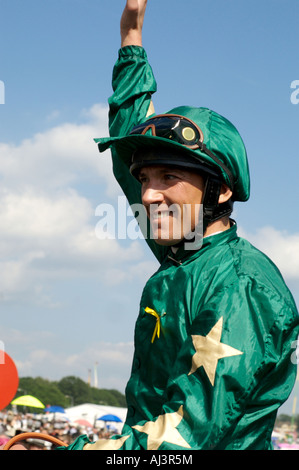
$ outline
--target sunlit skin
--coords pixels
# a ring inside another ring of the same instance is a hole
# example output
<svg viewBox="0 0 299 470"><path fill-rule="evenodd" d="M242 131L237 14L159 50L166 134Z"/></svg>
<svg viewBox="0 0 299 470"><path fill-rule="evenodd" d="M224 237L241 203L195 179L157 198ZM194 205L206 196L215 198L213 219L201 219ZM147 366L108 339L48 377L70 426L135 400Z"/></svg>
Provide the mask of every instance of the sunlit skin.
<svg viewBox="0 0 299 470"><path fill-rule="evenodd" d="M199 207L202 202L205 184L203 177L198 173L174 167L164 166L149 166L141 169L139 175L139 180L141 183L141 188L142 202L150 219L153 237L158 244L167 246L176 244L185 238L186 234L185 228L187 227L193 231L198 221L198 213ZM216 232L228 229L230 225L229 219L225 217L217 221L212 223L208 226L204 236L210 235ZM223 202L229 199L232 193L226 185L222 185L219 202ZM175 208L179 209L176 211L172 210Z"/></svg>

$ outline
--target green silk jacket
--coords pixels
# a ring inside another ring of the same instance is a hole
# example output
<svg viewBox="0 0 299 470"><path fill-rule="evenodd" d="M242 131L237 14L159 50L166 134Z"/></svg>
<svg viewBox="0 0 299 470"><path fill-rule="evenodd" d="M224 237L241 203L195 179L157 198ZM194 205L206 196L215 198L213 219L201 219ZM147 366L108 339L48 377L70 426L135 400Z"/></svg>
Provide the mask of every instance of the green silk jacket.
<svg viewBox="0 0 299 470"><path fill-rule="evenodd" d="M142 296L135 331L135 350L131 375L126 390L128 413L121 435L91 443L82 436L66 449L172 450L223 449L249 450L272 449L271 436L278 408L289 396L296 378L296 343L298 332L298 314L293 298L275 265L262 253L237 235L237 225L233 224L229 230L204 238L202 246L198 251L185 250L183 246L174 255L170 248L158 246L152 239L147 242L160 263L160 267L146 283ZM109 120L111 136L124 135L148 114L152 95L156 90L156 83L144 49L136 46L129 46L120 50L113 74L113 96L109 99L110 109ZM116 153L112 151L114 174L131 204L140 203L140 186Z"/></svg>

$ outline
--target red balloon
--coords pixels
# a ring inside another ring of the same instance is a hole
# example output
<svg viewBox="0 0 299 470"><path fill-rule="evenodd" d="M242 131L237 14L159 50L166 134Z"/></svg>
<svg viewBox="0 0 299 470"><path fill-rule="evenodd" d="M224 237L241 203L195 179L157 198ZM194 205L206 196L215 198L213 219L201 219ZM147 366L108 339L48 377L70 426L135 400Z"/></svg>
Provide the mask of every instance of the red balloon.
<svg viewBox="0 0 299 470"><path fill-rule="evenodd" d="M0 350L0 410L4 409L13 399L17 391L19 380L17 369L15 364L11 357L3 351Z"/></svg>

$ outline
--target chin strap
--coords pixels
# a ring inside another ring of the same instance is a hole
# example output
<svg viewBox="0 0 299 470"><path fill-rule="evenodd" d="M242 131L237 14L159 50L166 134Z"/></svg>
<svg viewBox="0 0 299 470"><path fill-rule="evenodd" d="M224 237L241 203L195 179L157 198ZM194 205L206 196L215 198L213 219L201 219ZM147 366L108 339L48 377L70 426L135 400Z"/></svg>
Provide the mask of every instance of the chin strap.
<svg viewBox="0 0 299 470"><path fill-rule="evenodd" d="M218 204L222 184L220 181L212 177L208 176L206 182L204 194L203 199L203 216L204 228L206 228L209 223L217 220L225 216L230 216L233 210L233 202L231 198L227 201L223 203Z"/></svg>

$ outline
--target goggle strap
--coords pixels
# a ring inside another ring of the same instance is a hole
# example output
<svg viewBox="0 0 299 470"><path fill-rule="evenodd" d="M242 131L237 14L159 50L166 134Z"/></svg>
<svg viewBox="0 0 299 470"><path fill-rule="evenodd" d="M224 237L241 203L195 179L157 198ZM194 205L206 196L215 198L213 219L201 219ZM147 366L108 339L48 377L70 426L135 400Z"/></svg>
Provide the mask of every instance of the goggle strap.
<svg viewBox="0 0 299 470"><path fill-rule="evenodd" d="M156 126L153 124L149 124L149 125L145 127L141 134L142 135L146 135L149 129L151 129L152 135L152 136L156 136Z"/></svg>

